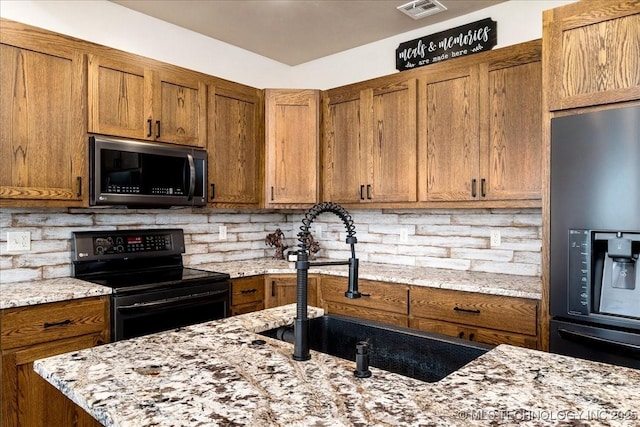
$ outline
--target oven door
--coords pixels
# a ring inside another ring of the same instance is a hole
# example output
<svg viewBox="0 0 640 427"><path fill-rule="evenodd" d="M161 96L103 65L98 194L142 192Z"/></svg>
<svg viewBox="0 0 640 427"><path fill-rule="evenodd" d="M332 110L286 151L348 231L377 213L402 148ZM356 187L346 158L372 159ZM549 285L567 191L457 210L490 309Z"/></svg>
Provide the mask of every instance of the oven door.
<svg viewBox="0 0 640 427"><path fill-rule="evenodd" d="M168 289L158 290L152 290L141 293L123 295L113 294L112 299L112 341L117 341L168 330L175 329L189 325L228 317L230 312L230 282L218 282L214 283L188 286L176 286Z"/></svg>

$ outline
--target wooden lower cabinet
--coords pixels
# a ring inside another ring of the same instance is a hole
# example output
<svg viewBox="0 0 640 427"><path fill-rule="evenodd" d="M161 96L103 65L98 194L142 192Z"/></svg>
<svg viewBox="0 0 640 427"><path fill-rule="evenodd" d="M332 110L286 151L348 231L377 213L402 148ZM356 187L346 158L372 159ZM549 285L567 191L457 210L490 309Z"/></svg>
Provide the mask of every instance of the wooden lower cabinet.
<svg viewBox="0 0 640 427"><path fill-rule="evenodd" d="M264 284L265 290L265 308L270 308L295 303L297 299L297 275L269 275L265 276ZM317 277L309 275L308 280L307 300L309 305L318 307Z"/></svg>
<svg viewBox="0 0 640 427"><path fill-rule="evenodd" d="M321 304L326 313L332 313L361 318L407 327L408 323L408 285L386 283L368 280L359 280L359 290L362 294L362 298L350 299L345 297L348 279L344 277L323 276L321 280L320 293Z"/></svg>
<svg viewBox="0 0 640 427"><path fill-rule="evenodd" d="M412 286L410 290L409 319L409 327L435 332L493 345L508 344L538 349L537 319L538 315L538 301L528 299L424 287Z"/></svg>
<svg viewBox="0 0 640 427"><path fill-rule="evenodd" d="M0 424L7 427L20 426L100 426L98 422L37 374L33 369L33 362L38 359L87 348L106 343L109 336L109 300L107 296L6 309L0 311L0 335L2 339L0 346L0 380L2 392L0 400Z"/></svg>
<svg viewBox="0 0 640 427"><path fill-rule="evenodd" d="M265 297L264 288L264 275L258 275L234 279L231 280L232 286L231 316L258 311L264 309L264 301Z"/></svg>

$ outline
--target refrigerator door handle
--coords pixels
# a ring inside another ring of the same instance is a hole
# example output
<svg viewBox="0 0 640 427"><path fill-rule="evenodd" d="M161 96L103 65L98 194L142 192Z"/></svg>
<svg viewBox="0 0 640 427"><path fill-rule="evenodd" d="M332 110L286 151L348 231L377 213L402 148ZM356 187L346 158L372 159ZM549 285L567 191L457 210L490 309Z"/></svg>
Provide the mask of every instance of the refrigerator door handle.
<svg viewBox="0 0 640 427"><path fill-rule="evenodd" d="M623 350L640 356L640 345L631 344L608 339L562 328L557 329L559 335L563 338L571 341L582 342L596 343L607 347L611 347Z"/></svg>

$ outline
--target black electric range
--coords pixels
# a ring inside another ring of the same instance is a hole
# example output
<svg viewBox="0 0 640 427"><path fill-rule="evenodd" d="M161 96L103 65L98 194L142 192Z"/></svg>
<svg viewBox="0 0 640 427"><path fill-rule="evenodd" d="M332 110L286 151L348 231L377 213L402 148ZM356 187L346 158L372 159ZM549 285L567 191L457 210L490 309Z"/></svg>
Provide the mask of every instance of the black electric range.
<svg viewBox="0 0 640 427"><path fill-rule="evenodd" d="M230 276L225 273L207 271L183 267L182 255L185 251L184 234L182 229L143 229L137 230L84 231L73 233L73 277L112 288L111 307L111 336L114 341L182 327L188 325L230 316Z"/></svg>

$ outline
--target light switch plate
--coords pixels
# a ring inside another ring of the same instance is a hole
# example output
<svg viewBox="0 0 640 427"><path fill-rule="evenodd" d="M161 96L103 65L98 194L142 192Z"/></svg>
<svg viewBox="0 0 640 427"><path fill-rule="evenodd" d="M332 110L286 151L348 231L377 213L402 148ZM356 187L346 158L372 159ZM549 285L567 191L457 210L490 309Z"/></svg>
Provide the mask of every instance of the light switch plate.
<svg viewBox="0 0 640 427"><path fill-rule="evenodd" d="M30 251L31 249L30 232L7 232L7 252L21 252Z"/></svg>

